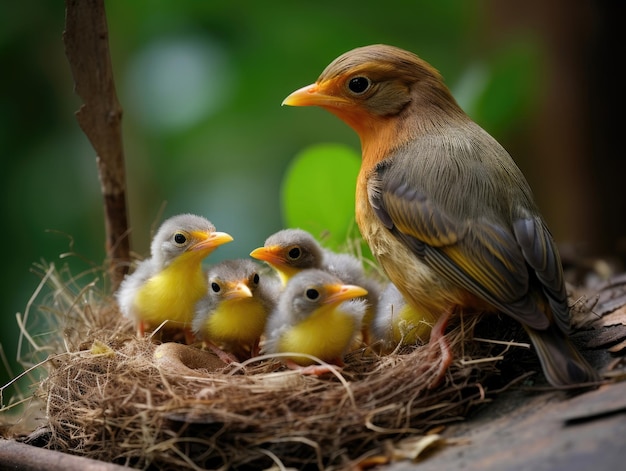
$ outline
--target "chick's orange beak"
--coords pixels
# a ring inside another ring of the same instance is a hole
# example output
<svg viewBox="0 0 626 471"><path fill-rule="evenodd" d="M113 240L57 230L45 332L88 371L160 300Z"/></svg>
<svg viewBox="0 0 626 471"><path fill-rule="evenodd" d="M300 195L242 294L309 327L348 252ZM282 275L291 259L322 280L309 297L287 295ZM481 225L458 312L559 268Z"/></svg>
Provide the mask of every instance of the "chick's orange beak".
<svg viewBox="0 0 626 471"><path fill-rule="evenodd" d="M272 265L276 265L281 266L285 264L285 260L280 254L280 246L264 246L253 250L250 254L251 257L259 260L264 261Z"/></svg>
<svg viewBox="0 0 626 471"><path fill-rule="evenodd" d="M283 100L282 105L295 106L309 106L336 107L349 102L346 99L332 95L324 91L324 87L317 83L316 83L300 88L292 93Z"/></svg>
<svg viewBox="0 0 626 471"><path fill-rule="evenodd" d="M196 232L192 233L193 236L199 239L199 242L189 247L187 251L206 251L210 252L219 246L229 242L233 241L233 237L228 234L224 232L219 232Z"/></svg>
<svg viewBox="0 0 626 471"><path fill-rule="evenodd" d="M250 289L246 283L242 281L231 283L225 287L225 291L223 295L225 299L239 299L253 297L253 294Z"/></svg>
<svg viewBox="0 0 626 471"><path fill-rule="evenodd" d="M353 285L335 284L327 286L327 290L330 295L324 300L324 304L332 304L341 302L352 299L358 297L367 295L368 291L359 286Z"/></svg>

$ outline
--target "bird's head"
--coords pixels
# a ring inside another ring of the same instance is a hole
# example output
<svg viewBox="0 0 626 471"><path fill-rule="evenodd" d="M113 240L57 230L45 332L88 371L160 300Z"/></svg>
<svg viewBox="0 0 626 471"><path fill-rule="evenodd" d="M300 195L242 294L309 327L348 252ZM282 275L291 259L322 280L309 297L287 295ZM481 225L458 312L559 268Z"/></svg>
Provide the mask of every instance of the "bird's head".
<svg viewBox="0 0 626 471"><path fill-rule="evenodd" d="M264 261L273 267L279 275L284 286L290 278L303 269L316 268L320 268L322 257L322 250L318 243L310 233L300 229L285 229L274 234L266 240L264 246L251 251L250 256L256 259Z"/></svg>
<svg viewBox="0 0 626 471"><path fill-rule="evenodd" d="M315 83L297 90L284 99L283 105L298 106L319 106L338 116L358 133L364 145L375 135L380 136L381 130L390 127L397 131L398 126L396 119L406 115L415 116L412 112L417 107L426 114L428 108L438 110L451 108L456 112L461 111L436 69L413 53L389 45L372 45L351 50L338 57L326 67Z"/></svg>
<svg viewBox="0 0 626 471"><path fill-rule="evenodd" d="M301 271L291 279L281 298L281 302L287 302L290 306L283 306L299 321L303 320L320 310L335 308L344 301L367 295L367 290L358 286L345 284L336 277L324 271L315 269Z"/></svg>
<svg viewBox="0 0 626 471"><path fill-rule="evenodd" d="M209 277L209 293L213 296L217 297L222 300L227 300L247 298L253 297L253 293L248 283L249 279L224 279L216 276L214 277Z"/></svg>
<svg viewBox="0 0 626 471"><path fill-rule="evenodd" d="M259 285L260 281L260 277L257 265L250 260L240 259L226 260L212 266L207 272L209 296L217 299L221 301L226 300L250 298L254 296L255 291Z"/></svg>
<svg viewBox="0 0 626 471"><path fill-rule="evenodd" d="M202 260L218 247L233 240L232 236L226 233L216 231L212 223L203 217L190 214L181 214L173 217L165 221L156 233L151 246L151 253L157 264L164 267L169 265L175 260Z"/></svg>

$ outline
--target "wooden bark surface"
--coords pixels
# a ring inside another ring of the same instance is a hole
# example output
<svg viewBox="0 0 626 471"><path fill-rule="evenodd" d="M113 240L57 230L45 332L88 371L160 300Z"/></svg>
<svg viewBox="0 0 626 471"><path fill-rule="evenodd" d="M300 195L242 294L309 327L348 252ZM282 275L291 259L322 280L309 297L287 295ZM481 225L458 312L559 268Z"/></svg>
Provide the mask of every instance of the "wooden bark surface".
<svg viewBox="0 0 626 471"><path fill-rule="evenodd" d="M626 382L619 382L570 398L563 392L553 392L536 394L520 391L505 393L466 422L452 426L444 435L458 443L444 447L417 463L399 462L386 467L386 471L431 471L452 470L475 471L516 471L531 470L535 471L562 470L613 470L622 469L626 460L626 450L624 446L626 434Z"/></svg>

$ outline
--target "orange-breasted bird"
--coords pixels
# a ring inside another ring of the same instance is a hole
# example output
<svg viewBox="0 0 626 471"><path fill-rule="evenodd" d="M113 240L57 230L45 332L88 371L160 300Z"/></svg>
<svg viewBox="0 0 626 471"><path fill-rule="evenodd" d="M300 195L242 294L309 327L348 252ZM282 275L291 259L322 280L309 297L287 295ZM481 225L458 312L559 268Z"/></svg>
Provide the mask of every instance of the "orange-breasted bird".
<svg viewBox="0 0 626 471"><path fill-rule="evenodd" d="M311 370L302 370L306 373L317 374L325 372L324 367L318 369L311 358L302 356L302 354L310 355L328 363L342 365L344 355L351 345L359 330L366 307L365 301L353 299L368 294L364 288L343 283L340 279L325 271L317 269L307 269L296 274L289 279L285 288L281 293L276 307L269 317L265 334L265 341L262 348L264 353L294 353L285 359L286 364L293 368L298 366L312 366Z"/></svg>
<svg viewBox="0 0 626 471"><path fill-rule="evenodd" d="M265 329L268 316L275 306L279 291L279 280L272 274L268 275L261 273L260 266L248 259L224 260L212 266L207 270L208 290L196 305L196 313L192 324L194 333L221 358L227 362L238 360L258 354L259 340Z"/></svg>
<svg viewBox="0 0 626 471"><path fill-rule="evenodd" d="M136 322L138 336L143 336L145 329L154 329L167 320L165 328L185 331L188 340L192 339L191 326L197 301L207 292L207 280L202 268L202 261L219 246L233 240L229 234L217 231L212 223L203 217L191 214L181 214L170 218L163 222L151 242L151 257L140 262L133 273L126 276L115 295L122 313Z"/></svg>
<svg viewBox="0 0 626 471"><path fill-rule="evenodd" d="M284 286L293 275L305 269L315 268L324 270L336 276L344 283L360 286L366 289L367 310L362 323L361 335L364 343L369 343L369 325L376 311L381 287L378 281L366 273L360 259L348 253L338 253L324 247L306 230L295 228L281 230L269 236L263 246L252 251L250 256L268 263L277 273L282 281Z"/></svg>
<svg viewBox="0 0 626 471"><path fill-rule="evenodd" d="M569 340L570 317L560 258L554 241L535 203L528 183L506 150L460 108L438 72L429 64L411 52L387 45L372 45L351 50L332 61L313 84L294 91L282 104L297 106L317 105L333 113L358 133L362 148L362 162L356 188L356 217L361 233L384 270L406 299L433 327L429 344L441 348L443 358L438 383L451 360L443 335L448 318L456 311L504 312L522 324L533 342L547 379L554 387L596 381L598 376Z"/></svg>

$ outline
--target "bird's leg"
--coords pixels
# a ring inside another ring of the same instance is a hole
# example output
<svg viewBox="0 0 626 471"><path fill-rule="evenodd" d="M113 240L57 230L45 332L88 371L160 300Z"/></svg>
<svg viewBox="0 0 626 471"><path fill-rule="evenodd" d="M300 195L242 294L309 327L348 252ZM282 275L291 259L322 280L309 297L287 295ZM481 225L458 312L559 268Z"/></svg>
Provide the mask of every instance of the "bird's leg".
<svg viewBox="0 0 626 471"><path fill-rule="evenodd" d="M330 365L315 365L303 366L298 364L294 361L289 359L285 361L286 366L291 369L299 371L302 375L321 376L331 372L331 368ZM341 367L341 365L338 366Z"/></svg>
<svg viewBox="0 0 626 471"><path fill-rule="evenodd" d="M195 343L196 339L195 335L191 329L192 328L186 327L182 330L184 331L184 336L186 344L189 345Z"/></svg>
<svg viewBox="0 0 626 471"><path fill-rule="evenodd" d="M213 343L205 340L203 343L203 345L217 355L220 360L227 364L239 362L239 359L232 354L226 352Z"/></svg>
<svg viewBox="0 0 626 471"><path fill-rule="evenodd" d="M250 348L250 358L258 356L260 353L260 349L259 345L260 341L260 338L256 338Z"/></svg>
<svg viewBox="0 0 626 471"><path fill-rule="evenodd" d="M369 327L364 327L361 331L361 341L364 346L368 346L370 343Z"/></svg>
<svg viewBox="0 0 626 471"><path fill-rule="evenodd" d="M145 326L143 321L140 320L136 322L136 333L138 338L143 338L145 333Z"/></svg>
<svg viewBox="0 0 626 471"><path fill-rule="evenodd" d="M431 354L435 352L439 354L439 365L437 370L437 374L428 387L428 389L433 389L439 385L452 361L453 357L449 344L445 336L445 330L449 320L456 308L456 306L451 306L444 311L433 327L430 334L429 347Z"/></svg>

